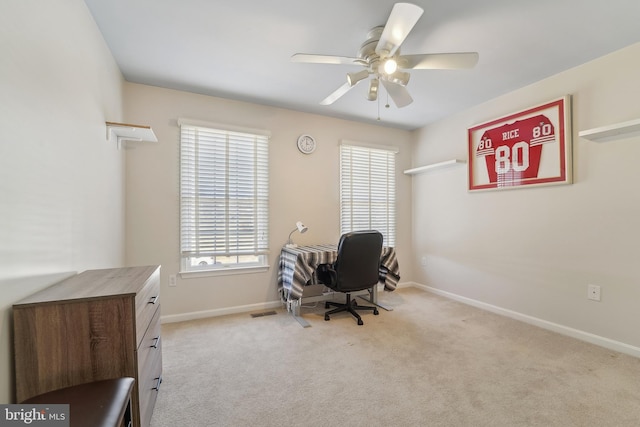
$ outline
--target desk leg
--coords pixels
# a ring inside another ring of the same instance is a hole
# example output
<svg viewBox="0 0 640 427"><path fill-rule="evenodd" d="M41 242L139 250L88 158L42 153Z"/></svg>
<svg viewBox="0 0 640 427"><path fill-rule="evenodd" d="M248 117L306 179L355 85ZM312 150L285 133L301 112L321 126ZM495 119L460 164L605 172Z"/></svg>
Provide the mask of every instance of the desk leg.
<svg viewBox="0 0 640 427"><path fill-rule="evenodd" d="M393 311L393 308L388 306L383 305L378 303L378 287L377 285L372 288L368 290L369 294L369 299L366 298L362 296L357 296L360 298L383 309L387 311Z"/></svg>
<svg viewBox="0 0 640 427"><path fill-rule="evenodd" d="M288 297L286 302L287 306L287 309L303 328L306 328L311 326L307 321L300 316L301 299L293 300Z"/></svg>

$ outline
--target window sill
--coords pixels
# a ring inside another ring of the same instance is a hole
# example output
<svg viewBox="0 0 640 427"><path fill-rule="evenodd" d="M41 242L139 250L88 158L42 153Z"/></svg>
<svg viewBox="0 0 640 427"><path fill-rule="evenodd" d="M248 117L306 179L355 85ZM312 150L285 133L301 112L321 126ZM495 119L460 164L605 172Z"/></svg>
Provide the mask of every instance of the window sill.
<svg viewBox="0 0 640 427"><path fill-rule="evenodd" d="M269 266L265 265L263 266L241 267L231 267L208 270L196 271L180 271L179 273L181 278L186 279L205 277L218 276L232 275L247 274L253 274L258 273L265 272L269 270Z"/></svg>

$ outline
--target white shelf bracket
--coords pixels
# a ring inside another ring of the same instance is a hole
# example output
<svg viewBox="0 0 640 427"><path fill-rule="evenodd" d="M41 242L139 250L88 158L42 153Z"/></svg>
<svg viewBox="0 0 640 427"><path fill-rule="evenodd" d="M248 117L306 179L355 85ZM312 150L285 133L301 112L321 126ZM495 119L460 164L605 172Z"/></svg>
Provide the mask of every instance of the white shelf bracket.
<svg viewBox="0 0 640 427"><path fill-rule="evenodd" d="M107 141L111 141L115 138L118 150L121 148L124 141L138 141L136 142L144 141L157 142L157 138L150 126L145 126L110 122L106 122Z"/></svg>

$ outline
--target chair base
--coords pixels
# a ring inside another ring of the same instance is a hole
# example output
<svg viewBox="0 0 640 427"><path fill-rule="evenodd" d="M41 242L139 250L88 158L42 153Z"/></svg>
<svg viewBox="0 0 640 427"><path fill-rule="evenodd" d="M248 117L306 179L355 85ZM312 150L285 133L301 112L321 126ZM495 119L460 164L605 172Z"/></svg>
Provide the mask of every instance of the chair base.
<svg viewBox="0 0 640 427"><path fill-rule="evenodd" d="M373 311L374 316L379 314L377 307L363 306L357 305L356 299L351 299L350 293L346 293L346 303L343 304L330 301L325 302L325 308L327 309L333 306L338 307L325 313L324 320L329 322L330 318L330 315L337 313L346 311L352 314L357 320L358 325L363 325L363 322L360 316L356 310L368 310Z"/></svg>

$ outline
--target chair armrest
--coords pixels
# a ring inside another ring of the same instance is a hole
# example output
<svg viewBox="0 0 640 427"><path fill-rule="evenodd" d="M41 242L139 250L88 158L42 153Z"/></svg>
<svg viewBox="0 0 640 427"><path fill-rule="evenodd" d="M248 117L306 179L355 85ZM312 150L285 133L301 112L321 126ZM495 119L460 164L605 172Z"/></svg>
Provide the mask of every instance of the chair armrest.
<svg viewBox="0 0 640 427"><path fill-rule="evenodd" d="M324 284L328 286L337 282L337 273L333 268L333 264L319 264L316 270L318 282Z"/></svg>

